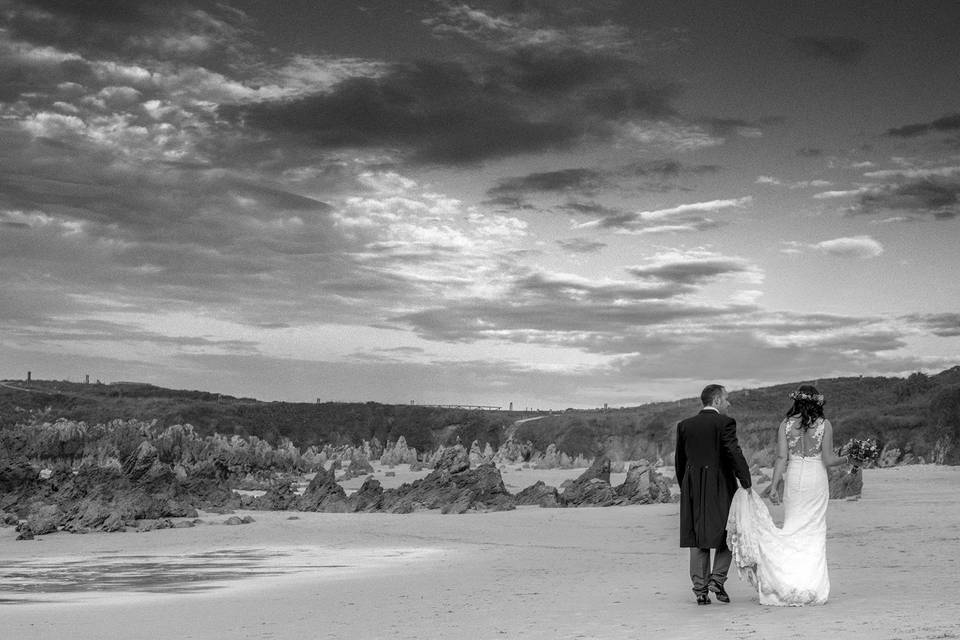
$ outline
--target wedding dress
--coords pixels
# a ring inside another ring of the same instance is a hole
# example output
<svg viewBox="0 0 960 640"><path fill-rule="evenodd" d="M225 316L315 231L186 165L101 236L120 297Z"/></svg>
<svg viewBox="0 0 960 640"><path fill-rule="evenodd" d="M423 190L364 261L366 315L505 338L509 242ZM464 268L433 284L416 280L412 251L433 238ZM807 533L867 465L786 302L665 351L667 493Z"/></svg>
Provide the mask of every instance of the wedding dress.
<svg viewBox="0 0 960 640"><path fill-rule="evenodd" d="M782 606L801 606L809 604L822 604L827 601L830 586L826 558L826 511L829 498L828 475L821 459L824 428L823 419L818 420L805 433L800 427L800 418L791 417L783 421L780 428L786 431L788 458L783 491L784 519L782 528L776 526L767 507L757 493L738 489L734 495L727 524L728 544L741 577L745 575L752 585L757 588L760 604Z"/></svg>

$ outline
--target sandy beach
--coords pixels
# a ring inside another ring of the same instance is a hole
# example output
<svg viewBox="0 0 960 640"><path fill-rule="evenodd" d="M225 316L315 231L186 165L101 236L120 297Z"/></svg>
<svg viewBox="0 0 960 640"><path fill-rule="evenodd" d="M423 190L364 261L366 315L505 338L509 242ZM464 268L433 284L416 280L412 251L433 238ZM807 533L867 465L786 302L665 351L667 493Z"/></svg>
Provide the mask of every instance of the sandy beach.
<svg viewBox="0 0 960 640"><path fill-rule="evenodd" d="M827 606L792 609L761 608L745 582L732 575L728 587L733 603L696 607L687 576L687 551L677 546L678 509L676 503L608 508L546 509L527 507L508 512L454 515L425 512L404 515L249 512L255 523L225 526L226 515L204 514L197 527L137 533L72 535L60 533L18 543L11 528L0 530L0 597L3 636L20 639L167 638L190 639L385 638L721 638L960 638L955 578L960 570L954 551L960 536L960 468L926 465L866 471L862 500L830 502L828 546L832 591ZM507 484L554 480L548 472L514 469L503 474Z"/></svg>

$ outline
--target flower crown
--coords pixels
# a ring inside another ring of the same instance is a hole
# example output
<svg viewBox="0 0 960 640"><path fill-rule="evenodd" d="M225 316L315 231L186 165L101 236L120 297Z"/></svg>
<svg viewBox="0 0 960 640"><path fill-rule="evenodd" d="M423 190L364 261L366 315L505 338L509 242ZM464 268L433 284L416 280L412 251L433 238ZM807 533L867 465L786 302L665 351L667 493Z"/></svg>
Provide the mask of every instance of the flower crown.
<svg viewBox="0 0 960 640"><path fill-rule="evenodd" d="M812 394L798 391L790 392L790 398L794 400L799 400L810 401L815 402L820 405L823 405L824 401L824 394Z"/></svg>

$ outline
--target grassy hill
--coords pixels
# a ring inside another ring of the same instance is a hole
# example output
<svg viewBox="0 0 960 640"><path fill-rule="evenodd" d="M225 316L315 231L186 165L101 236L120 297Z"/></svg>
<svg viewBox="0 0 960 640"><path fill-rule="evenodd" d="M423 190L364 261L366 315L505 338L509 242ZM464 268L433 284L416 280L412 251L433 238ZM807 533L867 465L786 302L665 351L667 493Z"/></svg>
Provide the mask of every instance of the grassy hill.
<svg viewBox="0 0 960 640"><path fill-rule="evenodd" d="M510 433L518 442L530 441L542 452L551 443L570 455L594 456L602 452L615 460L664 457L672 454L676 422L700 409L697 397L612 410L570 410L513 426L515 421L530 414L374 403L303 403L265 402L201 391L172 390L141 383L86 384L57 381L0 381L0 429L19 424L54 421L61 418L95 424L117 419L155 420L162 426L190 423L201 436L215 433L257 436L274 444L287 437L297 446L357 444L364 440L394 441L401 435L420 452L457 441L468 445L475 440L498 447ZM916 373L908 377L851 377L804 381L732 392L730 414L737 419L741 445L754 460L767 463L772 454L777 425L790 404L788 394L801 382L812 382L827 397L826 412L834 426L837 445L852 437L875 437L926 458L950 461L960 448L960 366L932 375ZM944 446L955 451L944 455Z"/></svg>

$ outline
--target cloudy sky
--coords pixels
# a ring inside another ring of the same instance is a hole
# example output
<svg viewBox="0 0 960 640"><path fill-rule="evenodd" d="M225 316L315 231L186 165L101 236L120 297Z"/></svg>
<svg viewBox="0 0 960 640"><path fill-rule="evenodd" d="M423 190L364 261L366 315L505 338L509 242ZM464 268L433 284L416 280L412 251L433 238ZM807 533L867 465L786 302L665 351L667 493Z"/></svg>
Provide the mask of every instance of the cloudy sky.
<svg viewBox="0 0 960 640"><path fill-rule="evenodd" d="M275 400L326 400L473 404L546 408L616 406L693 396L707 382L720 381L732 389L840 375L894 375L939 371L960 361L960 73L960 9L956 3L774 2L701 3L559 0L536 2L245 0L0 0L0 378L133 380Z"/></svg>

